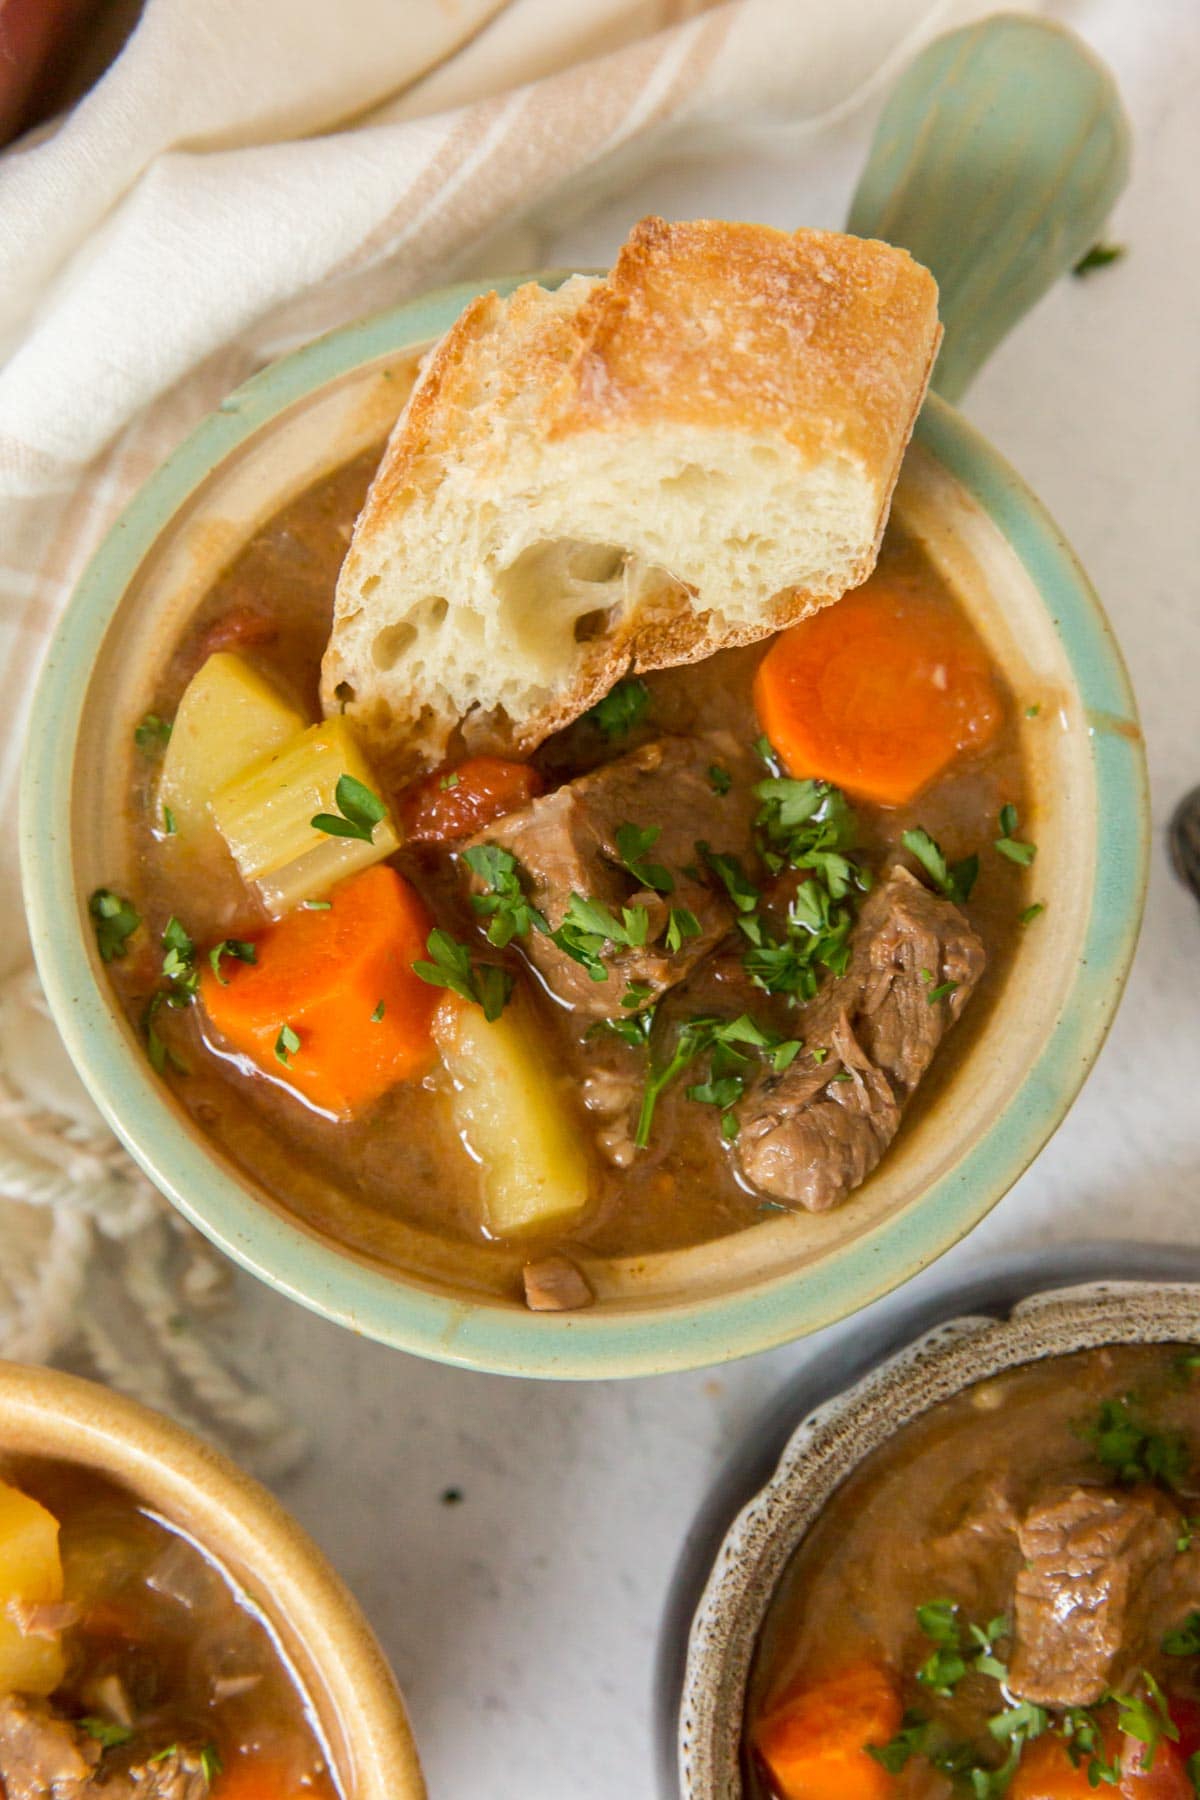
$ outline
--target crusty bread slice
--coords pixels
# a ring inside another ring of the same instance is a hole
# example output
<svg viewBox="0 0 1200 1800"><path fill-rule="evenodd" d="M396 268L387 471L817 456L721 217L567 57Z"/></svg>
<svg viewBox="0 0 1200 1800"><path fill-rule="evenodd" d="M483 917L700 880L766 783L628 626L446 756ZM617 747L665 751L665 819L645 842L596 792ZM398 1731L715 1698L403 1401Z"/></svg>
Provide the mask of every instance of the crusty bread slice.
<svg viewBox="0 0 1200 1800"><path fill-rule="evenodd" d="M374 757L392 777L428 768L463 749L525 753L588 707L623 674L693 660L792 623L866 579L874 564L899 466L940 340L934 279L901 249L835 234L705 221L672 225L651 217L637 224L607 280L574 277L553 293L528 283L503 301L492 293L475 300L431 352L385 452L342 568L321 685L325 710L345 709Z"/></svg>

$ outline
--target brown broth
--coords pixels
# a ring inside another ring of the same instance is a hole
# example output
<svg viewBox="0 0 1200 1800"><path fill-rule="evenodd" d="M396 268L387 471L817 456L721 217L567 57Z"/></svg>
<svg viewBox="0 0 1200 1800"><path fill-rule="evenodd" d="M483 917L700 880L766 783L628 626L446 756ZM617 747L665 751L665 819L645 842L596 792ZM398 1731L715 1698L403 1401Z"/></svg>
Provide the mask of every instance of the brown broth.
<svg viewBox="0 0 1200 1800"><path fill-rule="evenodd" d="M455 1284L510 1291L525 1254L555 1247L602 1255L637 1255L701 1243L756 1222L762 1202L738 1180L715 1110L688 1102L681 1082L660 1103L653 1146L623 1172L596 1156L592 1205L566 1239L521 1248L489 1245L478 1218L476 1168L452 1131L445 1083L438 1075L398 1086L351 1122L335 1122L308 1108L283 1087L222 1057L203 1042L199 1007L174 1013L162 1008L155 1023L191 1073L166 1077L187 1110L280 1205L350 1247L397 1266L421 1264L431 1240L444 1244L440 1273L452 1267ZM315 717L319 663L328 633L337 572L379 453L366 453L292 502L255 536L210 591L163 671L153 710L170 719L191 674L221 639L231 613L262 622L274 641L248 650ZM175 913L199 945L261 929L265 918L222 849L199 861L164 835L154 811L155 764L143 759L131 803L135 878L130 897L149 927L136 953L111 970L131 1017L139 1019L158 976L157 938ZM998 675L1005 717L999 734L982 754L963 756L907 810L857 806L867 860L878 860L909 824L923 823L953 860L990 844L1002 802L1024 809L1026 789L1011 695ZM759 736L750 683L766 647L761 643L647 677L653 696L649 722L615 747L618 754L661 732L725 726L750 744ZM954 1065L980 1031L1016 949L1018 915L1028 900L1024 875L989 854L968 911L988 950L989 966L979 990L924 1083L913 1109L934 1103ZM476 928L446 860L403 850L394 861L422 892L440 922L461 938ZM960 605L916 545L893 529L885 543L879 567L961 617ZM544 744L534 760L551 784L610 755L593 727L580 722ZM581 1075L602 1054L638 1055L618 1045L603 1053L559 1007L547 1006L518 956L513 959L567 1065ZM765 994L756 1015L788 1036L787 1003ZM580 1131L590 1139L595 1128L580 1107ZM456 1254L455 1245L489 1250L486 1256Z"/></svg>
<svg viewBox="0 0 1200 1800"><path fill-rule="evenodd" d="M1109 1347L1041 1361L977 1384L907 1425L864 1460L831 1498L795 1552L771 1601L752 1666L747 1697L747 1735L790 1688L805 1686L865 1658L901 1675L903 1705L937 1721L949 1740L980 1745L1004 1761L986 1723L1003 1705L996 1681L973 1672L957 1684L950 1698L935 1697L914 1676L933 1647L917 1626L917 1606L951 1599L965 1619L983 1623L1010 1613L1019 1557L1015 1538L984 1537L964 1526L1003 1504L1019 1516L1040 1492L1075 1483L1092 1484L1112 1479L1082 1434L1104 1400L1132 1396L1141 1418L1159 1432L1179 1432L1192 1446L1196 1485L1200 1486L1200 1376L1180 1365L1180 1345ZM954 1784L918 1757L906 1767L895 1788L897 1800L949 1800ZM1194 1658L1150 1655L1149 1671L1176 1696L1200 1698L1200 1666ZM764 1800L772 1791L749 1751L743 1768L748 1795ZM1197 1511L1195 1498L1180 1494L1181 1513ZM1172 1617L1161 1620L1161 1631L1179 1623Z"/></svg>

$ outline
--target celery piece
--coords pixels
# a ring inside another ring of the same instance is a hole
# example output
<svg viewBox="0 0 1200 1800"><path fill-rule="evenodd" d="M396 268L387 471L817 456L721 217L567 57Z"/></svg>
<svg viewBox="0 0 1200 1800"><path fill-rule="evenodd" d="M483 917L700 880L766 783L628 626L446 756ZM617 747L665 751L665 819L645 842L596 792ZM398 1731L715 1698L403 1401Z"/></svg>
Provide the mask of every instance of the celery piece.
<svg viewBox="0 0 1200 1800"><path fill-rule="evenodd" d="M164 752L157 796L160 819L170 817L178 840L193 839L211 824L208 804L217 791L266 754L277 751L306 727L304 717L246 660L232 652L216 652L208 658L184 690Z"/></svg>
<svg viewBox="0 0 1200 1800"><path fill-rule="evenodd" d="M332 836L312 826L314 816L337 813L337 783L346 775L378 795L378 785L344 718L340 715L302 732L281 749L258 760L214 795L212 815L245 881L256 883L269 913L279 916L304 900L318 898L339 881L394 853L400 843L388 812L374 825L369 838Z"/></svg>

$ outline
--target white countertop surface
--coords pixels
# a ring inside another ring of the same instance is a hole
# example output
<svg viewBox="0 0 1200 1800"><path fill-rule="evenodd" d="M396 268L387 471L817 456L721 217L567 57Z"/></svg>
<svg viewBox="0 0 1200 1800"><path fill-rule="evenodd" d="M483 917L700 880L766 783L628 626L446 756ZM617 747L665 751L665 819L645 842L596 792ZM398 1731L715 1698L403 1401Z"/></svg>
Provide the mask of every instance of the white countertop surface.
<svg viewBox="0 0 1200 1800"><path fill-rule="evenodd" d="M242 1278L243 1320L257 1370L311 1431L315 1454L279 1491L339 1567L376 1627L406 1693L434 1800L652 1800L652 1671L662 1603L686 1529L723 1463L768 1396L832 1334L716 1371L615 1383L557 1385L482 1377L420 1362L353 1338ZM1089 1083L1050 1146L987 1221L904 1296L1029 1244L1121 1237L1200 1242L1200 909L1168 871L1163 834L1175 800L1200 778L1200 223L1194 179L1200 166L1200 8L1192 0L1056 0L1045 11L1080 30L1116 71L1135 127L1135 173L1109 234L1130 247L1127 259L1085 281L1063 281L997 352L964 408L1038 492L1089 570L1119 634L1140 700L1149 750L1155 833L1149 907L1123 1011ZM823 143L822 162L785 144L659 170L550 245L549 263L607 263L631 219L652 210L836 227L842 222L873 120L859 114Z"/></svg>

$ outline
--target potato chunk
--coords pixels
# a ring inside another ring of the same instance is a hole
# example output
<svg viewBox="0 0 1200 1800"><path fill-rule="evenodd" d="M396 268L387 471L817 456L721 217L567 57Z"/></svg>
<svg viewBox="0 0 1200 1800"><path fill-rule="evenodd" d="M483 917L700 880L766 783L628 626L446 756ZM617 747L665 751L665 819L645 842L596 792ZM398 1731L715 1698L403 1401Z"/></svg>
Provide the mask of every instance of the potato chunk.
<svg viewBox="0 0 1200 1800"><path fill-rule="evenodd" d="M454 1084L453 1122L479 1163L485 1227L492 1236L504 1237L554 1225L582 1213L589 1198L589 1165L578 1124L561 1087L561 1078L539 1038L531 1014L517 998L490 1024L478 1006L456 1001L444 1002L435 1017L434 1036Z"/></svg>
<svg viewBox="0 0 1200 1800"><path fill-rule="evenodd" d="M305 728L305 718L244 658L228 651L211 654L184 690L164 754L158 792L159 807L170 811L176 836L183 841L211 828L209 801L218 790L252 763L281 747Z"/></svg>
<svg viewBox="0 0 1200 1800"><path fill-rule="evenodd" d="M9 1608L60 1602L63 1594L63 1575L58 1543L59 1523L44 1506L12 1485L0 1483L0 1693L50 1694L63 1678L65 1663L59 1635L24 1634Z"/></svg>
<svg viewBox="0 0 1200 1800"><path fill-rule="evenodd" d="M343 776L379 795L376 780L344 719L338 716L301 732L271 754L260 758L217 793L212 802L212 814L245 881L256 883L268 911L277 918L305 899L320 898L337 883L394 853L400 842L387 810L365 836L333 836L313 827L311 820L319 814L338 816L337 788Z"/></svg>

